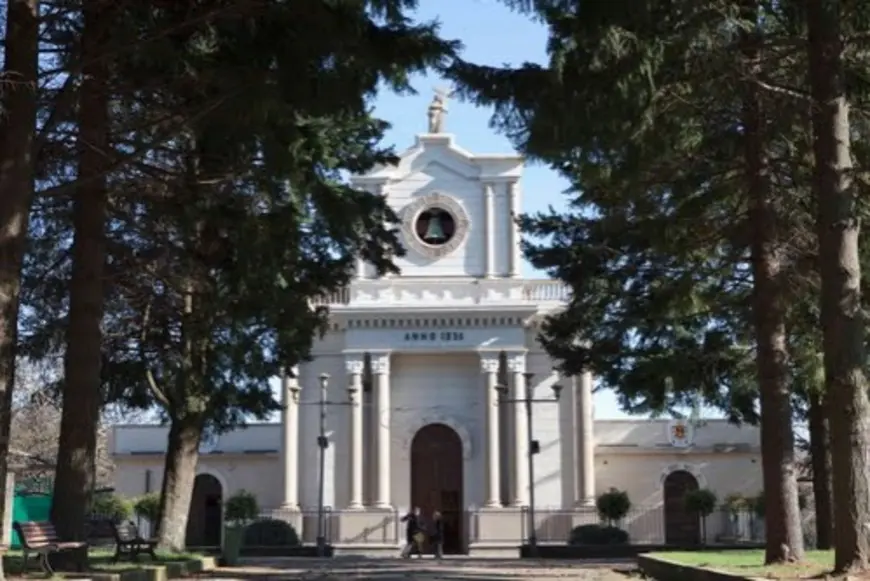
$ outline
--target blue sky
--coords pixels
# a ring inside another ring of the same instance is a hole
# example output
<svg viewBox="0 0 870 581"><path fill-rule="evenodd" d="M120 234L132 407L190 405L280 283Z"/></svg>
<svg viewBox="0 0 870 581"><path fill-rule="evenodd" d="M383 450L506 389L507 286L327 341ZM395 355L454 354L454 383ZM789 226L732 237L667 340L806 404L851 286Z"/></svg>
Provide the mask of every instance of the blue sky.
<svg viewBox="0 0 870 581"><path fill-rule="evenodd" d="M442 25L442 37L459 40L464 44L463 58L476 63L494 65L519 65L525 62L546 63L547 28L528 17L511 11L497 0L431 0L422 2L416 17L421 20L439 20ZM412 81L418 95L403 96L387 93L380 95L375 104L375 114L393 125L385 138L399 152L413 144L414 136L427 130L427 109L433 94L433 88L444 83L436 76L419 76ZM513 150L507 138L495 132L489 125L491 110L451 99L445 130L455 135L458 146L475 153L507 153ZM563 193L568 183L550 169L539 164L528 164L523 177L524 211L531 213L551 207L565 208ZM621 412L612 392L600 392L595 395L595 416L601 419L624 418L629 416ZM531 277L543 276L526 263L523 275Z"/></svg>

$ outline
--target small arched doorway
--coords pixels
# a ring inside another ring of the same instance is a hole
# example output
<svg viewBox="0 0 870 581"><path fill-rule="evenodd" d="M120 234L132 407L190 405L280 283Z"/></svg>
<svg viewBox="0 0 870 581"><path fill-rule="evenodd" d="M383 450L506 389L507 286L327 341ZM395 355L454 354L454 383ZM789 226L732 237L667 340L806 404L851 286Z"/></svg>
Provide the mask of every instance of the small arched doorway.
<svg viewBox="0 0 870 581"><path fill-rule="evenodd" d="M200 474L195 477L186 531L186 546L191 547L213 547L221 545L223 490L220 482L213 474Z"/></svg>
<svg viewBox="0 0 870 581"><path fill-rule="evenodd" d="M438 423L425 426L414 435L411 446L411 502L413 507L419 507L428 520L436 509L443 514L445 535L444 544L444 552L450 554L462 553L464 549L463 510L463 448L460 436L447 425Z"/></svg>
<svg viewBox="0 0 870 581"><path fill-rule="evenodd" d="M664 502L665 540L667 544L688 545L700 544L701 536L700 520L698 515L686 509L685 497L688 493L700 489L696 477L686 470L678 470L668 474L664 481Z"/></svg>

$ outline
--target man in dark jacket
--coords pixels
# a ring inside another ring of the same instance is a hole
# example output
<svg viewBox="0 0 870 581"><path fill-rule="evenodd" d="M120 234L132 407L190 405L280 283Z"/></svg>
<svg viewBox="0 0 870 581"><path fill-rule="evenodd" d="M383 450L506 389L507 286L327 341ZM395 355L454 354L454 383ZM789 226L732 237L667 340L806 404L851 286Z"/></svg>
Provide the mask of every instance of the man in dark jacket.
<svg viewBox="0 0 870 581"><path fill-rule="evenodd" d="M406 559L415 553L422 559L422 552L420 538L422 534L421 511L419 507L415 507L411 512L402 517L401 521L406 523L406 545L402 551L401 556Z"/></svg>
<svg viewBox="0 0 870 581"><path fill-rule="evenodd" d="M443 556L444 528L444 522L441 513L437 510L432 514L431 535L431 541L433 545L436 559L441 559Z"/></svg>

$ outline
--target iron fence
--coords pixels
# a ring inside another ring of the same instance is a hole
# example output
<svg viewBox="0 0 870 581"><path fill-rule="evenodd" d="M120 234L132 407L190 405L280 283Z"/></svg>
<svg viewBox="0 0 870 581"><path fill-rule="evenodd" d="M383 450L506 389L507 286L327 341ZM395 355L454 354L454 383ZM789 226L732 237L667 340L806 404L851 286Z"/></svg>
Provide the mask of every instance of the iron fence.
<svg viewBox="0 0 870 581"><path fill-rule="evenodd" d="M717 510L705 519L699 519L696 526L688 533L685 520L678 534L669 525L663 506L642 506L631 509L624 518L612 524L626 531L632 544L689 544L702 541L706 535L706 542L712 544L759 543L764 541L764 521L751 513ZM339 511L327 506L324 512L324 535L329 543L360 545L398 545L404 540L404 528L399 511L379 511L374 515L367 511ZM528 538L528 512L525 508L504 509L498 511L467 510L461 519L462 535L466 543L520 543ZM581 525L604 524L595 509L556 509L540 508L535 511L535 530L539 543L562 544L568 542L572 530ZM306 544L315 543L318 513L314 510L289 510L277 508L262 510L260 519L282 520L295 528L301 541ZM495 525L484 526L484 520Z"/></svg>
<svg viewBox="0 0 870 581"><path fill-rule="evenodd" d="M611 524L627 531L631 544L650 544L654 545L705 543L712 544L748 544L763 543L765 539L764 520L748 510L737 512L718 510L696 523L686 519L676 527L661 505L633 507L623 519ZM329 544L361 546L398 546L404 541L405 533L400 512L396 510L358 511L337 510L330 507L324 507L324 535ZM460 519L462 542L466 545L475 543L513 545L523 543L529 536L528 510L524 508L507 508L496 511L472 509L465 511ZM559 509L541 508L535 510L535 531L539 544L564 544L568 542L572 530L581 525L605 524L594 508ZM291 510L280 508L262 509L258 520L272 520L283 521L292 527L302 544L313 545L316 541L319 515L316 509ZM805 510L803 522L807 546L813 546L815 535L814 519Z"/></svg>
<svg viewBox="0 0 870 581"><path fill-rule="evenodd" d="M538 542L564 544L569 539L572 529L584 525L612 525L627 532L631 544L647 544L660 545L667 544L690 545L704 542L711 544L760 543L764 541L764 521L749 511L734 512L718 509L705 518L694 519L687 515L675 523L674 516L667 515L663 506L633 507L623 519L609 523L604 521L594 508L569 510L559 509L537 509L535 523ZM528 512L523 508L521 518L523 539L528 538Z"/></svg>

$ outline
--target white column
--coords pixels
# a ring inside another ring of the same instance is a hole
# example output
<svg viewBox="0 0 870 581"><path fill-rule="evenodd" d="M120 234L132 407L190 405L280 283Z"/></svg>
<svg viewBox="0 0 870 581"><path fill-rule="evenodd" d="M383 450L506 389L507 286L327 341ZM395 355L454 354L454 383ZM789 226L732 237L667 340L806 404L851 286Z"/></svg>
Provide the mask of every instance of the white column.
<svg viewBox="0 0 870 581"><path fill-rule="evenodd" d="M529 506L528 493L529 488L528 473L528 421L525 404L520 401L526 398L526 390L524 374L526 370L526 354L512 354L508 360L508 368L512 377L512 386L511 399L515 400L514 407L515 415L514 428L514 485L512 507Z"/></svg>
<svg viewBox="0 0 870 581"><path fill-rule="evenodd" d="M481 369L484 376L484 386L485 392L483 397L485 414L485 443L486 463L484 507L491 508L501 507L500 496L499 441L498 403L498 393L496 389L498 380L499 362L498 354L482 354L481 359Z"/></svg>
<svg viewBox="0 0 870 581"><path fill-rule="evenodd" d="M349 382L348 392L350 407L349 438L349 494L348 509L358 510L363 508L363 461L362 398L363 393L362 386L362 375L364 368L364 363L361 356L354 356L346 359L346 366Z"/></svg>
<svg viewBox="0 0 870 581"><path fill-rule="evenodd" d="M494 199L493 183L484 183L485 209L485 277L490 278L494 277L495 267L495 244Z"/></svg>
<svg viewBox="0 0 870 581"><path fill-rule="evenodd" d="M282 378L282 392L281 396L282 406L282 441L281 450L283 481L283 496L281 508L287 510L298 510L298 444L299 440L298 415L298 400L299 394L298 379L298 368L294 367L291 373L296 377L291 377L286 373Z"/></svg>
<svg viewBox="0 0 870 581"><path fill-rule="evenodd" d="M508 184L508 199L510 211L511 221L509 232L509 276L514 278L519 276L519 271L521 262L520 235L519 227L516 221L520 213L520 198L519 187L517 182L512 182Z"/></svg>
<svg viewBox="0 0 870 581"><path fill-rule="evenodd" d="M580 442L578 448L579 461L578 487L579 503L583 506L595 506L595 461L593 392L593 377L591 371L585 371L580 376L577 397L577 406L578 430Z"/></svg>
<svg viewBox="0 0 870 581"><path fill-rule="evenodd" d="M387 190L387 186L386 182L382 182L377 184L376 189L376 194L382 198L386 199L388 194ZM376 269L372 267L371 274L371 278L375 279L379 278L383 279L392 278L394 274L387 272L381 275L378 275ZM384 228L388 230L394 228L394 224L386 223L385 221Z"/></svg>
<svg viewBox="0 0 870 581"><path fill-rule="evenodd" d="M359 257L358 256L357 261L356 273L358 279L366 279L366 264L363 258Z"/></svg>
<svg viewBox="0 0 870 581"><path fill-rule="evenodd" d="M391 441L390 426L391 422L390 385L390 355L386 354L372 354L372 371L374 378L376 417L375 433L376 445L376 481L374 503L375 508L392 508L391 499L390 481L391 477L390 454Z"/></svg>

